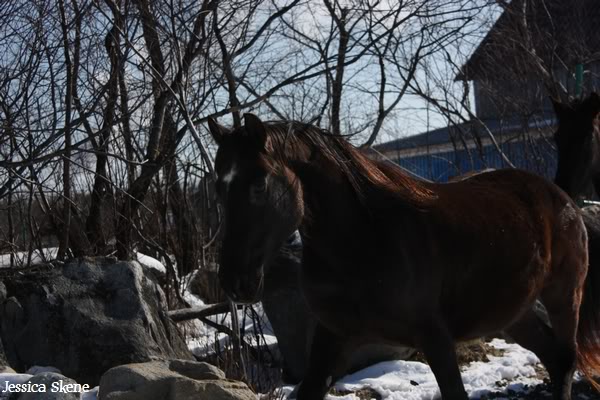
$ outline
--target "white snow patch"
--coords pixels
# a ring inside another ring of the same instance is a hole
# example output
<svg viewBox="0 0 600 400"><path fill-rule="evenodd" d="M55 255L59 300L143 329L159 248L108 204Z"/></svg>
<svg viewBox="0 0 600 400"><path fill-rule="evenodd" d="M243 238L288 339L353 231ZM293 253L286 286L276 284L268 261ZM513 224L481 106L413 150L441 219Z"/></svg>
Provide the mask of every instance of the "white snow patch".
<svg viewBox="0 0 600 400"><path fill-rule="evenodd" d="M18 252L5 254L0 255L0 268L7 268L11 267L11 255L12 255L14 264L12 266L18 267L26 265L29 259L29 252ZM30 265L40 264L56 258L58 251L58 247L51 247L49 248L44 248L40 251L39 249L33 250L31 254Z"/></svg>
<svg viewBox="0 0 600 400"><path fill-rule="evenodd" d="M224 349L230 345L230 340L229 335L219 332L215 329L197 320L189 321L190 326L186 336L188 347L192 353L198 357L203 358L215 352L217 348ZM255 324L251 315L251 311L245 307L237 310L238 321L245 333L244 339L250 344L256 346L265 346L272 347L278 342L260 302L251 306L258 317L258 323ZM183 290L183 298L193 307L208 307L200 298L186 290ZM214 322L231 328L232 324L230 312L209 317L208 319Z"/></svg>
<svg viewBox="0 0 600 400"><path fill-rule="evenodd" d="M30 261L29 265L34 265L44 263L56 259L58 251L58 247L47 247L49 248L38 249L31 251L31 259L29 252L19 252L3 254L0 255L0 268L11 268L11 255L13 262L13 267L19 267L27 265L29 259ZM144 254L137 252L136 255L137 260L143 267L153 269L162 274L166 274L166 267L159 260Z"/></svg>
<svg viewBox="0 0 600 400"><path fill-rule="evenodd" d="M142 266L147 268L152 269L158 272L162 275L166 275L167 271L163 263L156 259L147 255L137 252L136 251L136 256L137 260Z"/></svg>
<svg viewBox="0 0 600 400"><path fill-rule="evenodd" d="M342 378L335 386L337 390L354 392L364 388L370 388L381 395L383 400L429 400L440 397L439 388L430 367L424 363L398 360L379 363ZM535 365L539 363L539 359L531 352L515 344L509 344L500 339L495 339L488 344L494 347L506 351L502 357L488 356L490 362L473 362L461 371L463 382L466 390L472 399L477 399L490 392L504 391L510 389L516 392L523 391L526 386L532 386L543 383L536 376ZM355 395L350 394L342 397L327 395L328 400L345 400L356 399ZM284 386L281 391L285 400L293 390L293 386Z"/></svg>
<svg viewBox="0 0 600 400"><path fill-rule="evenodd" d="M83 392L82 391L80 400L97 400L98 396L99 386L95 387L86 392Z"/></svg>

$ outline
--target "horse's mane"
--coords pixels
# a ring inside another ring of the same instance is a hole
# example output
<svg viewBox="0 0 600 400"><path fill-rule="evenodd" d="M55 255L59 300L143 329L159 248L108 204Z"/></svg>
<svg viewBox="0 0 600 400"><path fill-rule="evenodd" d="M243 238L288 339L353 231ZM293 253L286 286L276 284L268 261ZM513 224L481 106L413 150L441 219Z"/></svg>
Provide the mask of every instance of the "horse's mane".
<svg viewBox="0 0 600 400"><path fill-rule="evenodd" d="M350 144L344 136L335 134L310 124L293 121L287 122L270 122L265 124L267 135L267 152L284 163L288 160L300 159L307 161L320 156L336 166L348 180L359 197L364 199L373 190L386 193L416 205L423 205L436 198L435 193L428 188L424 183L410 177L398 168L389 167L383 168L378 163L371 159L361 150Z"/></svg>

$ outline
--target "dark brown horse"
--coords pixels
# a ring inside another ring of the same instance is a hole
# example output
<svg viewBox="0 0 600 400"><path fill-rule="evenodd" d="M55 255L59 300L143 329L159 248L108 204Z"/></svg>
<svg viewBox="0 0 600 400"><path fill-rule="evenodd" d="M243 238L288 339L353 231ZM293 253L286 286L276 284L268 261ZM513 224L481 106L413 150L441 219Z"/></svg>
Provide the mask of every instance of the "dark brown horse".
<svg viewBox="0 0 600 400"><path fill-rule="evenodd" d="M342 138L301 122L265 123L247 113L243 128L231 131L210 120L209 126L219 146L216 162L218 192L226 213L219 275L222 285L233 301L252 302L261 290L264 266L291 232L299 228L303 243L302 287L308 304L319 321L313 342L307 374L296 393L299 400L322 399L336 378L345 353L363 342L389 342L421 348L435 375L444 399L467 399L453 349L456 341L469 339L506 329L519 343L535 352L545 364L553 382L554 399L570 399L572 376L577 365L589 374L598 369L598 347L595 334L584 321L600 319L598 309L580 308L581 301L600 288L600 282L591 282L584 293L587 271L587 237L579 211L567 194L540 177L519 170L502 170L477 175L463 181L443 185L421 182L392 167L376 164ZM530 306L541 297L552 323L552 329L539 320Z"/></svg>
<svg viewBox="0 0 600 400"><path fill-rule="evenodd" d="M600 95L593 93L585 99L566 104L553 100L553 104L558 121L558 128L554 136L557 147L558 161L555 183L564 190L576 201L589 197L595 190L596 196L600 196ZM584 299L582 308L590 310L600 308L600 291L587 287L600 280L600 206L594 205L582 208L582 215L588 235L588 251L589 269L585 291L589 293ZM600 327L595 319L583 319L579 324L589 324L588 330L600 331Z"/></svg>

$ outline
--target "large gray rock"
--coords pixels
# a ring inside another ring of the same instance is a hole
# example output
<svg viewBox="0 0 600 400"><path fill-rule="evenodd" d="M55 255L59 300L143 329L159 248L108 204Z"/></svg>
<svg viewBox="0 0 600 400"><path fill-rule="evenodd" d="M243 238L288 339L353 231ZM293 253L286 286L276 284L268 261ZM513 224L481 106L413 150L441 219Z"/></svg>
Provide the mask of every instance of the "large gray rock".
<svg viewBox="0 0 600 400"><path fill-rule="evenodd" d="M0 303L0 337L4 345L9 365L19 371L23 371L33 365L53 365L79 383L97 385L102 374L111 367L134 362L142 362L160 358L174 358L189 359L193 358L172 322L166 315L164 295L153 275L145 272L137 262L118 262L105 258L94 260L76 260L64 265L32 274L17 275L4 280L8 297Z"/></svg>
<svg viewBox="0 0 600 400"><path fill-rule="evenodd" d="M46 393L39 393L35 392L23 393L18 396L16 400L79 400L81 393L80 389L75 381L60 374L52 372L44 372L34 376L26 382L32 384L44 385L46 389ZM52 387L54 383L56 386Z"/></svg>
<svg viewBox="0 0 600 400"><path fill-rule="evenodd" d="M283 380L288 383L298 383L303 379L307 366L311 342L316 324L316 320L307 307L299 283L299 276L301 265L301 244L296 241L285 245L266 271L265 276L262 304L273 329L282 358ZM415 353L415 349L399 346L393 346L382 344L368 344L355 349L346 357L349 361L346 372L352 372L378 362L396 359L407 359Z"/></svg>
<svg viewBox="0 0 600 400"><path fill-rule="evenodd" d="M8 363L5 354L4 349L1 338L0 339L0 370L1 372L3 368L7 368L8 367Z"/></svg>
<svg viewBox="0 0 600 400"><path fill-rule="evenodd" d="M217 368L206 363L177 360L159 361L125 365L113 368L105 373L102 377L99 390L99 400L186 400L190 399L199 400L256 400L257 396L242 382L226 380L223 372Z"/></svg>

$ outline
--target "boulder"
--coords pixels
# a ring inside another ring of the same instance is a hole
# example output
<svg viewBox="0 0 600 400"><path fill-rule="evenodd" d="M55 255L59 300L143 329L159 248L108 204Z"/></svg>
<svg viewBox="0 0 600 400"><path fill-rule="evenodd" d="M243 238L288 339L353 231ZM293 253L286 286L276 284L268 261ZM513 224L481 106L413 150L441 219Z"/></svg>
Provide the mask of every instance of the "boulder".
<svg viewBox="0 0 600 400"><path fill-rule="evenodd" d="M16 391L9 385L21 385L25 384L25 383L34 376L27 374L19 374L12 371L2 371L0 374L0 399L5 400L16 400L14 399L22 393Z"/></svg>
<svg viewBox="0 0 600 400"><path fill-rule="evenodd" d="M303 378L307 365L311 342L316 324L316 320L307 307L299 283L302 247L299 240L293 237L288 243L283 246L278 255L266 270L264 281L264 288L262 302L264 310L270 322L278 342L278 346L282 357L282 376L285 383L299 383ZM348 356L349 363L346 372L353 372L378 362L396 359L409 359L414 353L415 349L399 346L392 346L384 344L368 344L354 349Z"/></svg>
<svg viewBox="0 0 600 400"><path fill-rule="evenodd" d="M24 372L27 374L35 375L47 372L51 372L59 374L61 374L61 372L58 368L51 366L36 366L38 365L30 367L27 371Z"/></svg>
<svg viewBox="0 0 600 400"><path fill-rule="evenodd" d="M45 385L46 391L45 393L30 392L21 394L15 399L20 400L80 400L81 392L74 386L78 384L73 380L55 372L42 372L29 379L26 383L42 385L41 384ZM52 385L56 383L56 387ZM66 385L74 385L70 387Z"/></svg>
<svg viewBox="0 0 600 400"><path fill-rule="evenodd" d="M176 400L256 400L257 396L244 383L225 379L225 374L217 368L207 363L182 360L171 360L169 361L157 361L125 365L113 368L106 372L102 377L99 389L99 400L161 400L165 399Z"/></svg>
<svg viewBox="0 0 600 400"><path fill-rule="evenodd" d="M189 359L193 358L176 328L166 314L164 295L152 274L147 272L136 262L119 262L106 258L74 260L68 263L30 273L19 274L3 279L7 294L6 299L0 303L0 335L9 365L21 372L34 365L52 365L81 384L97 385L103 372L115 366L130 363L172 358Z"/></svg>

